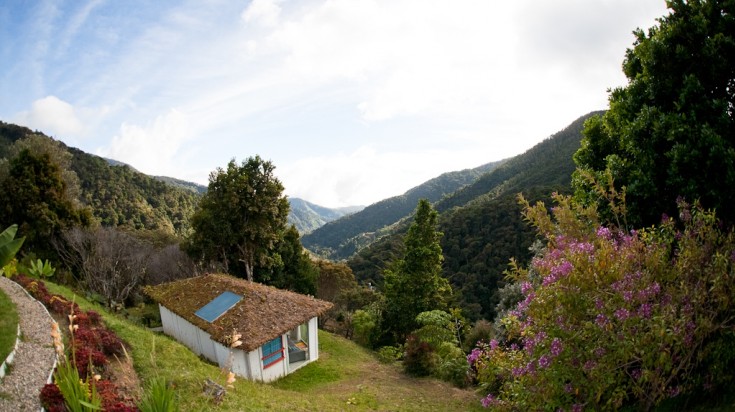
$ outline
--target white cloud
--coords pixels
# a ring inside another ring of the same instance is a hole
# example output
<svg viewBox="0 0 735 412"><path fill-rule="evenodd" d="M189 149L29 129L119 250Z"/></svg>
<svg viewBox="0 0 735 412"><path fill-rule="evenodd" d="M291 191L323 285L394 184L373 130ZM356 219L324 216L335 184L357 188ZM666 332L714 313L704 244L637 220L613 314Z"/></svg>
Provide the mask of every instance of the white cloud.
<svg viewBox="0 0 735 412"><path fill-rule="evenodd" d="M164 115L160 115L152 122L144 126L126 123L122 124L119 134L114 137L108 146L97 150L98 155L125 162L144 173L155 175L181 176L180 172L184 167L181 148L183 143L192 138L192 132L190 123L185 115L177 110L173 109Z"/></svg>
<svg viewBox="0 0 735 412"><path fill-rule="evenodd" d="M393 1L389 2L333 0L325 2L306 13L283 23L271 36L271 43L286 50L285 64L292 76L297 76L305 81L327 84L345 80L358 87L357 106L365 119L371 121L387 120L399 116L427 115L462 112L465 108L480 101L492 100L493 91L508 73L503 63L512 62L514 40L507 7L484 1L432 2L430 8L425 2L409 1Z"/></svg>
<svg viewBox="0 0 735 412"><path fill-rule="evenodd" d="M32 103L30 111L24 112L17 115L17 121L31 128L62 137L76 136L83 133L84 127L77 114L77 110L69 103L60 99L55 96L47 96Z"/></svg>
<svg viewBox="0 0 735 412"><path fill-rule="evenodd" d="M242 13L241 16L242 20L248 23L256 23L265 26L275 26L278 22L279 16L281 9L275 0L253 0Z"/></svg>
<svg viewBox="0 0 735 412"><path fill-rule="evenodd" d="M459 150L452 152L432 150L411 152L380 152L369 146L363 146L350 153L340 153L335 155L304 158L283 168L279 168L275 171L283 183L289 196L301 198L322 206L335 207L362 205L369 205L379 200L402 194L409 189L418 185L445 172L464 169L468 160L475 166L487 162L481 153L473 153Z"/></svg>

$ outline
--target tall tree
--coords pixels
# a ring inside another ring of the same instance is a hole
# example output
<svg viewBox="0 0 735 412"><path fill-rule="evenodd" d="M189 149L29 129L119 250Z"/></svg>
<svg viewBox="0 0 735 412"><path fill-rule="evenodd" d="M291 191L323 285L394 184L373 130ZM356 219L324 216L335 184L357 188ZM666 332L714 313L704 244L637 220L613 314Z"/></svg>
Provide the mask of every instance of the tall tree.
<svg viewBox="0 0 735 412"><path fill-rule="evenodd" d="M442 234L436 230L438 214L426 199L421 199L418 204L413 222L404 239L405 251L403 257L393 262L384 275L384 291L386 304L384 328L398 342L403 342L408 334L418 326L415 319L419 313L436 309L446 309L446 299L451 293L451 288L447 280L441 276L443 256L440 241Z"/></svg>
<svg viewBox="0 0 735 412"><path fill-rule="evenodd" d="M263 278L267 277L263 282L282 289L286 289L305 294L315 295L317 290L317 277L319 272L316 265L312 262L310 257L301 244L299 234L295 226L291 225L285 232L276 247L277 261L269 274L260 274Z"/></svg>
<svg viewBox="0 0 735 412"><path fill-rule="evenodd" d="M54 252L50 241L59 238L63 230L75 226L85 226L91 223L91 215L88 210L78 208L67 194L67 185L61 168L56 164L48 153L35 153L27 148L22 150L5 164L6 169L0 179L0 222L19 223L19 232L26 237L26 246L40 256L51 258Z"/></svg>
<svg viewBox="0 0 735 412"><path fill-rule="evenodd" d="M735 131L735 2L731 0L675 0L666 2L671 12L646 34L641 29L635 32L636 40L632 49L628 49L623 67L629 85L612 90L609 98L610 108L601 118L591 119L586 126L582 146L574 158L580 169L574 179L577 199L588 201L597 200L590 179L581 178L586 172L592 172L598 180L605 180L605 169L610 169L616 188L626 187L629 223L646 226L658 222L662 213L676 214L676 197L682 196L691 201L699 199L706 208L716 208L718 216L731 224L735 221Z"/></svg>
<svg viewBox="0 0 735 412"><path fill-rule="evenodd" d="M275 166L269 161L265 161L256 155L238 165L233 158L225 169L219 168L210 174L208 190L201 199L191 221L193 232L187 242L186 249L193 258L219 262L232 274L254 280L255 269L268 270L273 264L273 253L286 227L289 204L283 193L284 187L274 175Z"/></svg>

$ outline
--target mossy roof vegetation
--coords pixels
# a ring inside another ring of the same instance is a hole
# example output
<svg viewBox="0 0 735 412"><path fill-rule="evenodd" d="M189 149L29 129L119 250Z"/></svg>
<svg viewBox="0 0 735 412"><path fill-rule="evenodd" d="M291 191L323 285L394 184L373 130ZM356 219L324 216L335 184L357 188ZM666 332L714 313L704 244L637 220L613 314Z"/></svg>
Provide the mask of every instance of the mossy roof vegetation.
<svg viewBox="0 0 735 412"><path fill-rule="evenodd" d="M145 293L164 307L210 334L212 339L226 346L233 329L242 335L240 348L246 351L252 351L273 338L290 330L316 316L320 316L332 307L332 303L308 296L221 274L206 275L144 288ZM226 290L244 297L240 301L213 322L207 322L194 313Z"/></svg>

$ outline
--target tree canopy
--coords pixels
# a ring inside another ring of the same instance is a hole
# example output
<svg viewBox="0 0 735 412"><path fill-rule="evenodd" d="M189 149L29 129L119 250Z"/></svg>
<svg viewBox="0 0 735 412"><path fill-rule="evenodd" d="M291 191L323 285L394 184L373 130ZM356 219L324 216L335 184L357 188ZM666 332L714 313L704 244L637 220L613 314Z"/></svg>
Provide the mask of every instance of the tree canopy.
<svg viewBox="0 0 735 412"><path fill-rule="evenodd" d="M52 253L51 241L59 237L63 230L73 226L90 224L91 216L88 210L78 207L68 194L68 185L64 178L63 169L55 162L49 153L24 148L5 163L0 182L0 221L18 224L20 233L26 237L26 245L40 256L50 257Z"/></svg>
<svg viewBox="0 0 735 412"><path fill-rule="evenodd" d="M256 270L269 270L274 264L274 252L285 231L289 207L287 199L283 193L284 187L274 175L275 166L269 161L265 161L256 155L247 159L238 165L233 158L228 164L226 169L219 168L210 174L208 190L203 196L191 220L192 233L187 242L186 248L193 258L219 262L224 266L225 270L234 275L254 280Z"/></svg>
<svg viewBox="0 0 735 412"><path fill-rule="evenodd" d="M628 80L627 86L612 90L609 98L610 108L604 116L592 119L586 125L582 146L574 158L581 171L576 174L574 183L579 199L589 201L597 199L589 180L581 177L586 172L593 172L597 180L604 180L604 169L610 169L616 188L626 187L629 223L636 225L650 225L659 221L662 213L674 215L676 211L676 199L681 196L691 201L699 199L704 207L716 209L719 217L730 223L735 222L735 159L735 3L731 0L677 0L666 2L672 12L659 20L659 24L646 32L639 30L635 31L636 40L632 48L627 50L623 70Z"/></svg>

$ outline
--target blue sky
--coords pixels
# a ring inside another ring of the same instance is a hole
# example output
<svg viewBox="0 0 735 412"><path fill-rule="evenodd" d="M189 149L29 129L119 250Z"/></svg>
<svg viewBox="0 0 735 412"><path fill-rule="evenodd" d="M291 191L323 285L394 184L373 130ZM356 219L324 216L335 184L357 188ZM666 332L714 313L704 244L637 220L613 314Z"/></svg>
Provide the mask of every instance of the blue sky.
<svg viewBox="0 0 735 412"><path fill-rule="evenodd" d="M256 154L272 161L288 195L326 206L366 205L400 193L441 173L472 167L522 153L582 115L607 106L607 89L626 83L620 67L635 28L648 28L666 13L664 0L385 0L121 1L103 0L47 1L5 0L0 6L0 119L37 129L82 150L123 161L146 173L170 176L206 184L210 172L235 158L239 161Z"/></svg>

